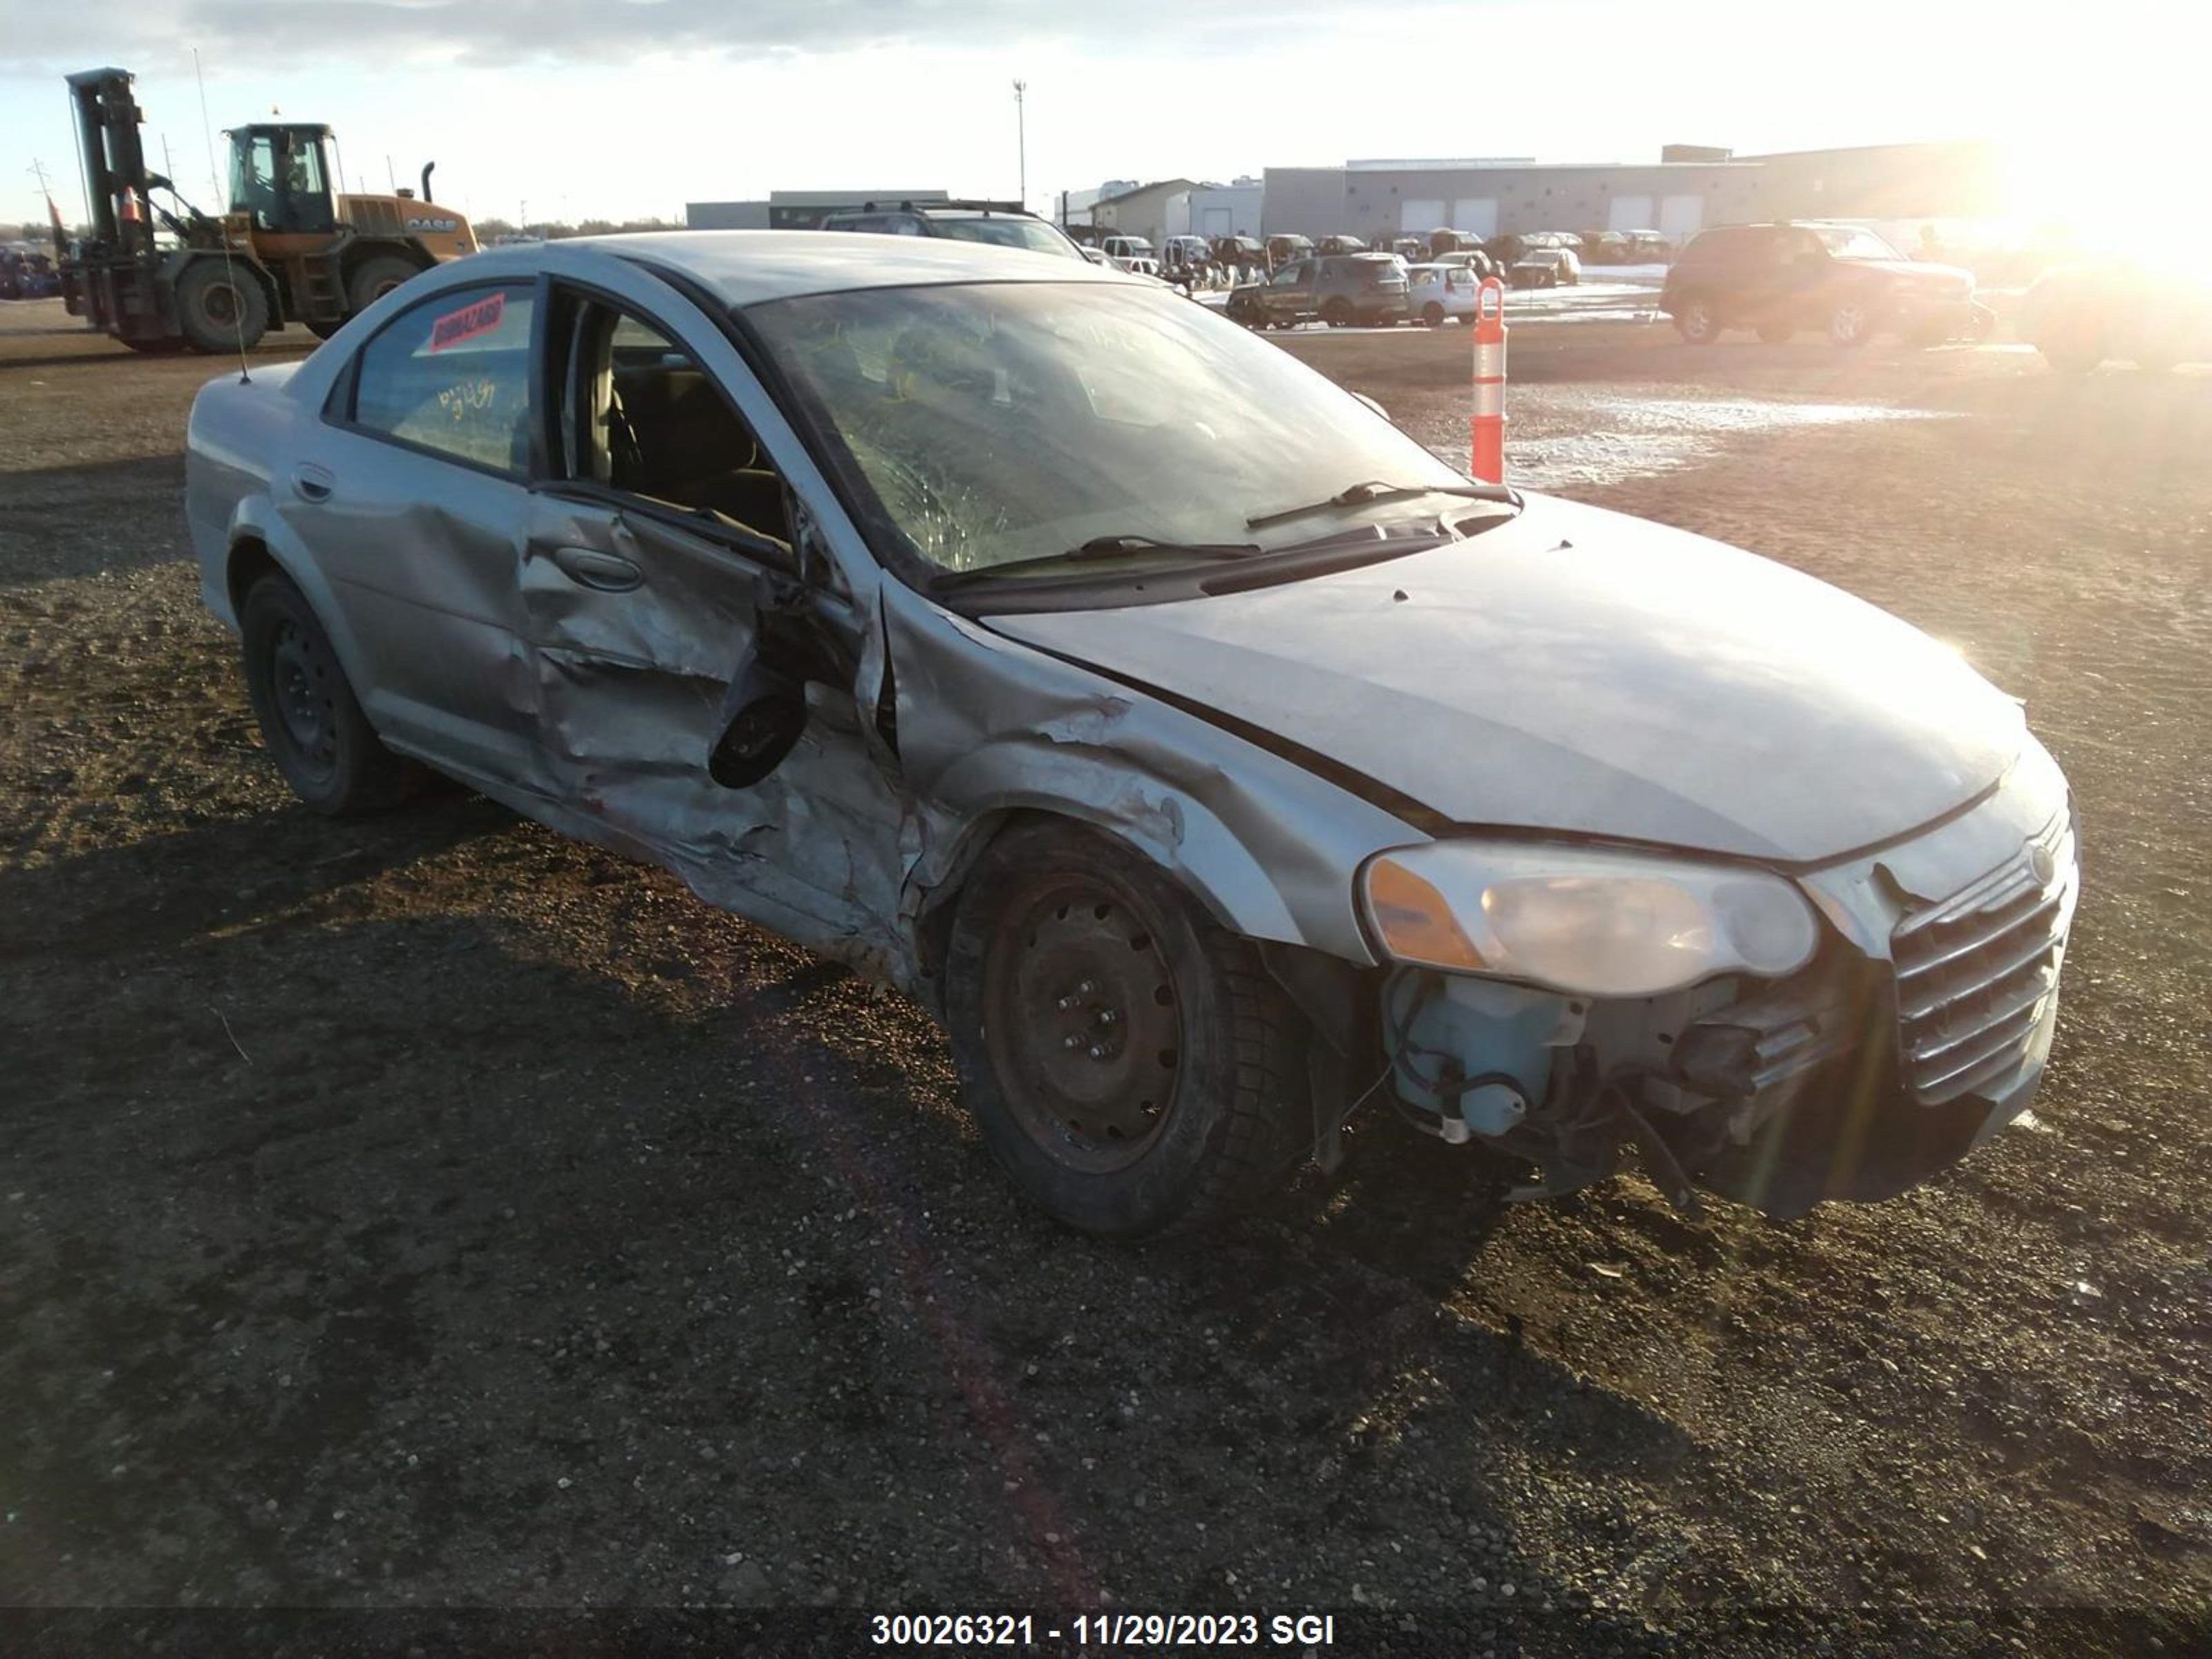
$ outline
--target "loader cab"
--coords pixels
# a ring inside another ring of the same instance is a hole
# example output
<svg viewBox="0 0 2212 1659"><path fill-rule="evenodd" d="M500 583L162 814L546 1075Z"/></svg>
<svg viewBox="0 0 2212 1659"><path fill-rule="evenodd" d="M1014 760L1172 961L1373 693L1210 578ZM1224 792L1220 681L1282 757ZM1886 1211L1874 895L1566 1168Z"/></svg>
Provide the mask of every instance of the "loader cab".
<svg viewBox="0 0 2212 1659"><path fill-rule="evenodd" d="M256 233L329 235L337 228L331 163L331 133L327 125L258 124L234 130L228 134L231 145L230 211L248 214Z"/></svg>

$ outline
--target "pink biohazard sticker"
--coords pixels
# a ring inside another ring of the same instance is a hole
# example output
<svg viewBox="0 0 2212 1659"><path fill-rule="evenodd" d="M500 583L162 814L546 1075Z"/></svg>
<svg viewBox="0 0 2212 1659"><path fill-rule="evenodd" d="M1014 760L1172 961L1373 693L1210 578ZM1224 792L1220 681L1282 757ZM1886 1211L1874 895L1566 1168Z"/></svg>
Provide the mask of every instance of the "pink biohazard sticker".
<svg viewBox="0 0 2212 1659"><path fill-rule="evenodd" d="M497 291L460 309L436 318L431 327L429 351L439 352L496 330L503 319L505 291Z"/></svg>

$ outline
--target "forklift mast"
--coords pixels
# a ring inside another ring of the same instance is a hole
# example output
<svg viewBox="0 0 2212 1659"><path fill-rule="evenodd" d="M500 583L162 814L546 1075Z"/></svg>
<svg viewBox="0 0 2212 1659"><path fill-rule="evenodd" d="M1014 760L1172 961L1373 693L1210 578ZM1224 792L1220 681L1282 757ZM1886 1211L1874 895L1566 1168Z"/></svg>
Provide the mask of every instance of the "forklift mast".
<svg viewBox="0 0 2212 1659"><path fill-rule="evenodd" d="M147 204L149 181L140 137L142 117L132 94L133 75L119 69L106 68L67 76L76 125L82 175L92 220L94 242L149 261L154 254L153 230Z"/></svg>

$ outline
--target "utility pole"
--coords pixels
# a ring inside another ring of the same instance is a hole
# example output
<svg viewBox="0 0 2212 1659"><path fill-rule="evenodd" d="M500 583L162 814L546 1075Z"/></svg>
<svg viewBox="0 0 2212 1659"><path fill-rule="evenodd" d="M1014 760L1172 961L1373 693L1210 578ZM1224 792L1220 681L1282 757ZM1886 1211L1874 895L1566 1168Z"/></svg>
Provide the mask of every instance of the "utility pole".
<svg viewBox="0 0 2212 1659"><path fill-rule="evenodd" d="M53 203L43 161L35 157L29 170L36 179L42 195L48 207L50 221L53 229L57 257L61 257L65 252L65 234L62 227L58 208Z"/></svg>
<svg viewBox="0 0 2212 1659"><path fill-rule="evenodd" d="M1017 109L1018 131L1018 155L1020 192L1020 206L1026 210L1025 111L1024 104L1027 82L1018 78L1012 82Z"/></svg>

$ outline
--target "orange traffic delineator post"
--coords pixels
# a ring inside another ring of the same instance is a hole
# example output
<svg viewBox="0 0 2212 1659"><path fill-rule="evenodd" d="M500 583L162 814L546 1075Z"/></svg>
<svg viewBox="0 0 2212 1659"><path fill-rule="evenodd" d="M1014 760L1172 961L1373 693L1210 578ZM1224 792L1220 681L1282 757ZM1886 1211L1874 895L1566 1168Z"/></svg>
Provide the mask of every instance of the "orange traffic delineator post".
<svg viewBox="0 0 2212 1659"><path fill-rule="evenodd" d="M1504 286L1495 276L1484 278L1479 287L1474 322L1474 412L1472 419L1472 475L1480 481L1503 484L1504 475L1504 445L1507 331L1504 318Z"/></svg>

